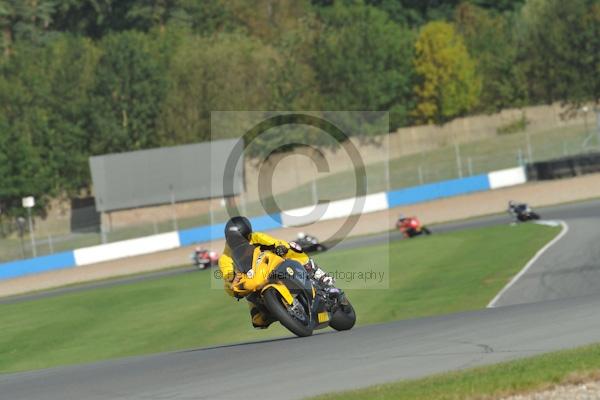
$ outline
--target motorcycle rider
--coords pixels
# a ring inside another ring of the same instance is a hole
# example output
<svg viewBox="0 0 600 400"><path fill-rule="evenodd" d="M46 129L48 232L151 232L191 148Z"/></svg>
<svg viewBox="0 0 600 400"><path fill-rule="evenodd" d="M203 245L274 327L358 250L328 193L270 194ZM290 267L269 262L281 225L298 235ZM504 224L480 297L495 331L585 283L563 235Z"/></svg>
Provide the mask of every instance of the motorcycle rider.
<svg viewBox="0 0 600 400"><path fill-rule="evenodd" d="M194 250L193 257L194 261L197 262L200 255L200 254L204 252L204 249L199 246L196 246Z"/></svg>
<svg viewBox="0 0 600 400"><path fill-rule="evenodd" d="M317 241L318 240L314 237L303 232L298 232L297 237L299 242L313 242L313 243Z"/></svg>
<svg viewBox="0 0 600 400"><path fill-rule="evenodd" d="M226 245L218 262L224 282L224 289L230 296L235 297L232 287L240 278L242 273L247 273L252 267L252 262L254 251L257 247L271 251L282 258L291 259L299 262L304 266L308 273L325 286L332 286L334 282L333 278L328 275L311 260L307 255L302 252L302 248L294 242L287 242L275 238L265 233L253 231L250 221L246 217L234 216L225 224ZM252 298L247 298L253 327L260 329L265 329L274 321L263 307L254 303ZM234 253L237 261L242 260L242 265L237 265L234 261Z"/></svg>
<svg viewBox="0 0 600 400"><path fill-rule="evenodd" d="M508 203L508 212L516 218L518 219L519 215L527 211L529 207L526 203L522 203L511 200Z"/></svg>

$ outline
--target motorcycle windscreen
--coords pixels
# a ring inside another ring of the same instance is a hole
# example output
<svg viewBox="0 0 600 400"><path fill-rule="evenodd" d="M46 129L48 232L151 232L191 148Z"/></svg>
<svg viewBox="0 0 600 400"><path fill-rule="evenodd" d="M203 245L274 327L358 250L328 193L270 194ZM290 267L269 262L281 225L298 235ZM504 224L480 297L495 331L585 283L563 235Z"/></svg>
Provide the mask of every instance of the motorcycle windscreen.
<svg viewBox="0 0 600 400"><path fill-rule="evenodd" d="M269 277L271 281L282 281L291 292L304 291L312 297L312 284L304 267L297 261L288 259L283 262L273 271Z"/></svg>
<svg viewBox="0 0 600 400"><path fill-rule="evenodd" d="M230 249L235 268L238 272L246 273L251 269L252 269L254 252L257 248L250 244L247 239L242 236L238 231L228 231L226 234L226 242Z"/></svg>

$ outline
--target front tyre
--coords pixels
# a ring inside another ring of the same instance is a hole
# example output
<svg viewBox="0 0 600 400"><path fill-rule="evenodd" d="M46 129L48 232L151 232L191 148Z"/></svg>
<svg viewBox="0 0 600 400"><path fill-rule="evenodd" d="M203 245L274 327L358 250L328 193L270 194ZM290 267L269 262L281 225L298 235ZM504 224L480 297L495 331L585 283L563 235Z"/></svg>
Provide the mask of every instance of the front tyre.
<svg viewBox="0 0 600 400"><path fill-rule="evenodd" d="M333 315L330 321L329 326L338 331L350 330L355 324L356 320L356 315L352 305L348 301L348 305L339 308Z"/></svg>
<svg viewBox="0 0 600 400"><path fill-rule="evenodd" d="M303 337L312 336L313 330L310 326L310 316L306 314L306 321L302 321L292 315L291 308L282 298L277 290L273 288L268 288L263 294L264 303L266 307L273 317L274 317L286 328L299 337Z"/></svg>
<svg viewBox="0 0 600 400"><path fill-rule="evenodd" d="M210 267L210 263L198 263L197 265L198 269L203 270L208 269Z"/></svg>

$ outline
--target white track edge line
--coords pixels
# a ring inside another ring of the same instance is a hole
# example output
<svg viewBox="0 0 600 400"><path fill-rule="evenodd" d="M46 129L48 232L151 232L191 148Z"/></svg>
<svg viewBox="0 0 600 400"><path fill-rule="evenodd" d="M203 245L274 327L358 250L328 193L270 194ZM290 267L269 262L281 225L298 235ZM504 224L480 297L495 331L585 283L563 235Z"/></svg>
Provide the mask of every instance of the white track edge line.
<svg viewBox="0 0 600 400"><path fill-rule="evenodd" d="M566 222L561 220L562 221L558 221L562 227L562 231L551 241L538 251L535 255L525 266L492 300L487 306L487 308L494 308L496 304L503 294L515 284L535 263L543 254L555 244L563 238L569 231L569 227Z"/></svg>

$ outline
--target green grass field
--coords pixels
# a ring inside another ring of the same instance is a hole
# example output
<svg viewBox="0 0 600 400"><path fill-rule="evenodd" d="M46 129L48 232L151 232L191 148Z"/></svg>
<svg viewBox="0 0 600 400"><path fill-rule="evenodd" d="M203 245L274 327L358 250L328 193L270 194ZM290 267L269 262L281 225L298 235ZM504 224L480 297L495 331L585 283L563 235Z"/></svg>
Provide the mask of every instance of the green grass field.
<svg viewBox="0 0 600 400"><path fill-rule="evenodd" d="M267 338L290 334L277 324L264 332L251 329L247 304L230 299L221 289L210 289L210 271L205 271L127 285L98 289L21 303L0 305L0 372L19 371L119 357ZM363 325L412 317L435 315L482 308L535 253L540 248L558 233L558 229L535 225L503 226L437 235L425 238L390 243L389 247L382 245L322 254L316 258L325 269L353 271L390 260L389 290L347 290L357 311L358 323Z"/></svg>
<svg viewBox="0 0 600 400"><path fill-rule="evenodd" d="M563 351L485 367L437 375L427 378L374 386L369 388L314 397L313 400L354 400L363 399L392 400L419 400L498 399L517 394L544 390L560 384L573 384L593 380L597 381L600 368L600 345L593 345L571 350Z"/></svg>

